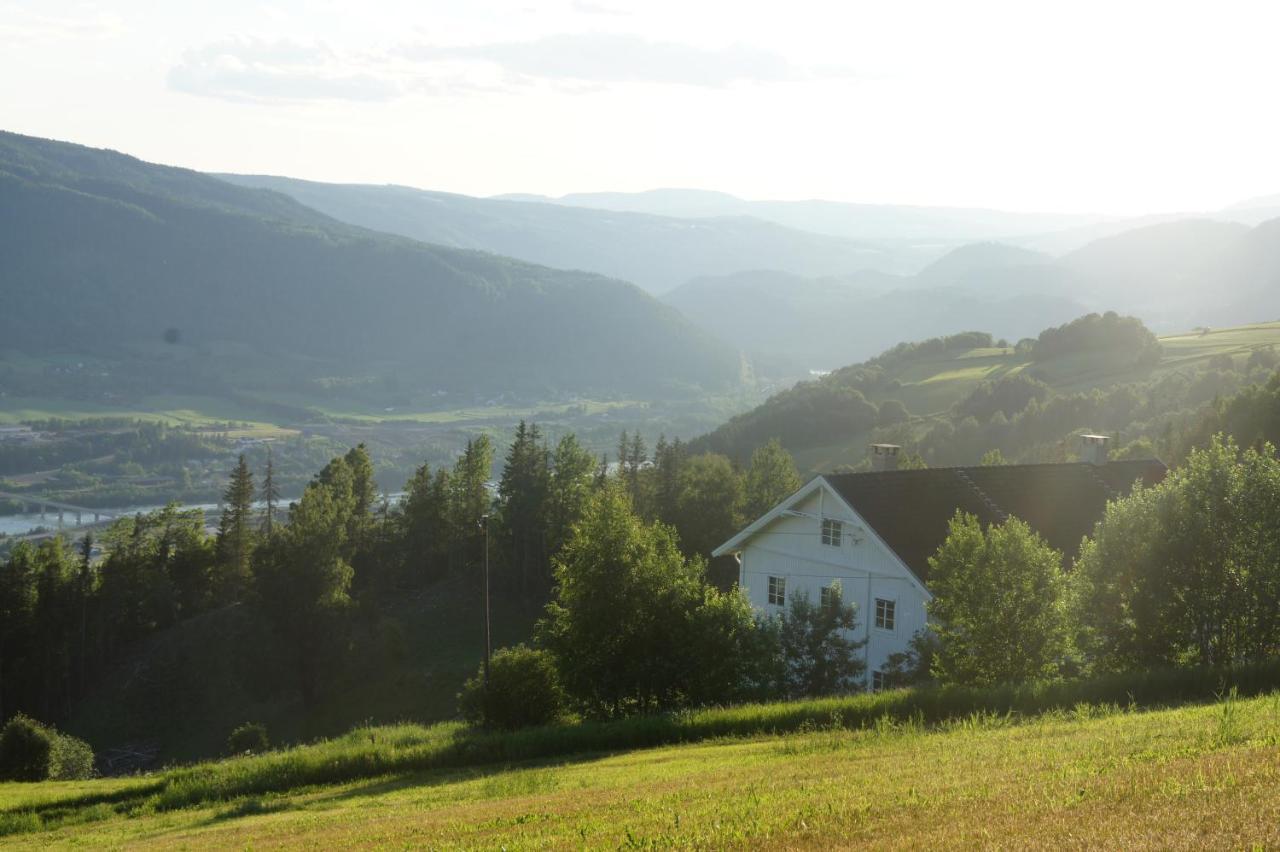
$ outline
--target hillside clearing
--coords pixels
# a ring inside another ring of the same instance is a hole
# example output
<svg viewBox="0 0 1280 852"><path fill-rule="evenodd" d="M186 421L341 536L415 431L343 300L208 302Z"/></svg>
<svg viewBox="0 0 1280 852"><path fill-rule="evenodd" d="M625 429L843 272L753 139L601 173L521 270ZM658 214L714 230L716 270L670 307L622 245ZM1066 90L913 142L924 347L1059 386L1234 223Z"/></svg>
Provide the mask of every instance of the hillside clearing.
<svg viewBox="0 0 1280 852"><path fill-rule="evenodd" d="M898 848L1015 845L1022 847L1191 847L1269 845L1280 841L1280 758L1280 693L1264 697L1149 713L1083 707L1018 723L1005 716L974 716L928 732L915 725L886 723L864 731L823 730L528 763L508 767L408 773L160 812L144 804L121 817L102 804L73 808L63 828L16 834L32 824L18 808L120 791L147 781L0 786L0 806L9 842L30 848L72 844L242 847L384 845L453 848L674 847L809 848L853 845Z"/></svg>

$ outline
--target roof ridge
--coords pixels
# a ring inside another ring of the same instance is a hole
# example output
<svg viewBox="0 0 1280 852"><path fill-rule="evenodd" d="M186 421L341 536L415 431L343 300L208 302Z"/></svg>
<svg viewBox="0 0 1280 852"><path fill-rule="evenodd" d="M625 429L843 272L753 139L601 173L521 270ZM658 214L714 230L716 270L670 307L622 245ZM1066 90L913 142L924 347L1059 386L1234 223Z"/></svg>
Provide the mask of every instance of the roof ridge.
<svg viewBox="0 0 1280 852"><path fill-rule="evenodd" d="M951 468L959 480L974 492L977 496L995 515L1003 524L1010 516L1008 512L1004 511L989 495L974 482L968 474L966 468L960 467Z"/></svg>

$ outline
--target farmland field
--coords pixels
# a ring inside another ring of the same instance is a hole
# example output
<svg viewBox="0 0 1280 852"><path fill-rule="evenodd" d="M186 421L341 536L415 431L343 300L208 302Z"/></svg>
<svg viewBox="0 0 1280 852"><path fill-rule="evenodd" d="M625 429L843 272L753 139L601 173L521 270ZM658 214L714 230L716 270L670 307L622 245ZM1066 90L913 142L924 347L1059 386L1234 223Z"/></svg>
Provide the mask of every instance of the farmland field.
<svg viewBox="0 0 1280 852"><path fill-rule="evenodd" d="M816 727L781 736L759 735L619 753L586 753L546 760L413 772L377 771L337 784L275 788L236 796L237 776L253 773L253 759L242 759L173 778L0 786L0 827L16 847L43 848L60 845L245 847L378 845L444 848L827 848L835 846L929 848L983 845L1027 847L1178 848L1271 846L1280 841L1280 693L1249 699L1225 698L1206 705L1148 711L1084 706L1031 718L978 714L934 727L885 721L862 730ZM388 729L377 746L378 729L369 729L367 750L383 749L387 768L395 766L395 748L412 749L406 733ZM289 776L279 760L275 772L259 771L262 778ZM355 734L345 747L359 748Z"/></svg>

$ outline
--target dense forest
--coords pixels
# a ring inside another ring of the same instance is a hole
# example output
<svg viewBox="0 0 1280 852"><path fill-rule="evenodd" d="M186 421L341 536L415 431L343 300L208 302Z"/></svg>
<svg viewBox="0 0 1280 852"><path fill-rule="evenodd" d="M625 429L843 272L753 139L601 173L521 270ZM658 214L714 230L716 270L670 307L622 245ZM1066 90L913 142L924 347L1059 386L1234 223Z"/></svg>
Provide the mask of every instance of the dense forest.
<svg viewBox="0 0 1280 852"><path fill-rule="evenodd" d="M361 377L372 370L405 390L487 389L532 394L599 389L618 394L732 386L741 377L738 355L632 285L586 273L558 271L483 253L432 246L341 224L276 193L239 187L187 170L153 166L118 154L6 134L0 136L0 253L5 259L5 310L0 316L0 336L7 346L31 354L67 351L109 359L180 363L172 390L226 391L233 382L289 390L315 375ZM100 378L100 390L111 390L110 370Z"/></svg>

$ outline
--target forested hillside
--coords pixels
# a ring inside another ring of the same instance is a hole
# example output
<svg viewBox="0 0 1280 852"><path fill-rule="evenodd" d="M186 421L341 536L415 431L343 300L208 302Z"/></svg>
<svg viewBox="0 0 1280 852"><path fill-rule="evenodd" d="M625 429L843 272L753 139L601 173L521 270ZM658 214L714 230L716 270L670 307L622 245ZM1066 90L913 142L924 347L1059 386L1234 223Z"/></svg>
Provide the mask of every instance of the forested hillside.
<svg viewBox="0 0 1280 852"><path fill-rule="evenodd" d="M634 212L612 212L542 202L479 198L407 187L327 184L270 176L222 175L223 179L240 185L273 189L344 222L442 245L488 251L554 267L588 270L631 281L654 293L667 292L691 278L757 268L780 269L803 275L843 274L866 268L911 273L934 257L940 249L813 233L743 216L689 219Z"/></svg>
<svg viewBox="0 0 1280 852"><path fill-rule="evenodd" d="M1260 432L1247 415L1219 401L1268 382L1280 363L1280 323L1216 330L1207 329L1158 339L1136 319L1094 313L1013 344L976 331L898 345L874 358L790 388L690 444L691 451L712 450L745 461L754 449L777 437L805 469L828 470L863 465L866 442L874 440L903 445L912 464L975 464L989 454L992 461L1064 461L1075 456L1074 435L1087 430L1112 435L1117 453L1176 460L1226 422L1221 405L1245 426L1227 429L1245 443L1280 437L1271 426Z"/></svg>
<svg viewBox="0 0 1280 852"><path fill-rule="evenodd" d="M178 359L189 367L174 382L223 381L218 359L234 355L236 366L254 365L254 382L288 389L315 375L363 378L370 373L396 389L487 389L529 393L606 389L615 393L729 386L739 379L738 355L632 285L591 274L555 270L482 253L431 246L343 225L276 193L243 188L185 170L154 166L118 154L7 134L0 136L0 269L5 309L0 315L0 339L6 349L39 354L57 350L104 357L149 357L168 369Z"/></svg>

